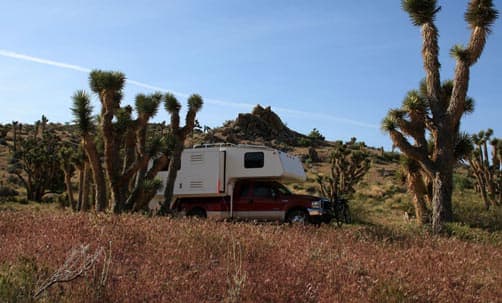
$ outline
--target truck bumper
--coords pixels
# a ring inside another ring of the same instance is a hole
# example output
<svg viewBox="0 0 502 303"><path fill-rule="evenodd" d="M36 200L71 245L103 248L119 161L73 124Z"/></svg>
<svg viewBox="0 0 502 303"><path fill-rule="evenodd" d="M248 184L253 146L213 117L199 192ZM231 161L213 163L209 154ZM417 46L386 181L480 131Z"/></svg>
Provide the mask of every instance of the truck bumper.
<svg viewBox="0 0 502 303"><path fill-rule="evenodd" d="M308 209L309 216L313 217L314 216L330 216L331 214L331 212L327 210L319 208L308 208L307 211Z"/></svg>
<svg viewBox="0 0 502 303"><path fill-rule="evenodd" d="M319 222L329 223L333 217L331 211L330 211L326 209L316 208L308 208L307 210L309 214L311 221L321 223Z"/></svg>

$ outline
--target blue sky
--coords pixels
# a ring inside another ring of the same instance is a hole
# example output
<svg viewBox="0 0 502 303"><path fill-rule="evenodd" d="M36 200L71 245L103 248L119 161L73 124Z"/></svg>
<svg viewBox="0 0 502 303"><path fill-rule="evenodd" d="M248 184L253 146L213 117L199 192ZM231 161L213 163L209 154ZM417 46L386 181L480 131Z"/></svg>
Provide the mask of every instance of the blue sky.
<svg viewBox="0 0 502 303"><path fill-rule="evenodd" d="M15 120L31 123L44 114L52 121L62 122L71 121L71 96L76 89L88 89L87 69L121 70L131 81L126 87L124 103L132 103L135 95L165 89L177 93L183 105L188 94L200 93L206 102L198 118L202 125L219 126L226 120L234 119L239 112L249 112L255 104L272 107L291 128L304 133L316 128L330 140L347 139L354 136L370 145L391 147L390 139L380 131L379 125L389 108L398 107L408 90L416 88L424 74L420 54L421 42L419 28L412 26L406 13L401 10L399 1L392 0L314 1L231 1L191 0L167 1L8 1L0 0L0 124ZM480 61L472 69L469 93L476 101L476 110L462 122L463 131L474 132L491 127L500 138L502 130L500 126L502 86L502 23L497 20ZM454 61L448 55L451 46L468 42L469 30L462 17L468 1L438 1L442 8L437 19L440 35L442 78L447 79L453 75ZM160 121L170 119L165 111L160 111L155 120ZM501 0L495 0L498 10L502 9Z"/></svg>

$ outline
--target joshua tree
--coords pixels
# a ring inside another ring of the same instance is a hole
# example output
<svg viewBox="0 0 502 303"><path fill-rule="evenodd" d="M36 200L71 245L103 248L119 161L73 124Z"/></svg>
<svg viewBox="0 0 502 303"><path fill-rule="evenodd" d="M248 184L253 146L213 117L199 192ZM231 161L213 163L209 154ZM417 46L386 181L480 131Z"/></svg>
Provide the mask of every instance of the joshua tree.
<svg viewBox="0 0 502 303"><path fill-rule="evenodd" d="M89 79L91 90L98 95L101 102L100 129L104 145L104 169L106 178L107 186L110 190L110 198L112 211L116 213L121 211L123 200L124 202L123 193L119 185L119 181L121 169L120 164L119 149L117 140L117 136L114 130L113 120L117 111L120 107L120 102L123 96L122 91L126 79L124 74L119 72L106 72L98 70L93 70L90 74Z"/></svg>
<svg viewBox="0 0 502 303"><path fill-rule="evenodd" d="M181 156L186 138L192 131L195 125L195 121L196 113L201 109L203 102L201 96L194 94L188 98L188 111L185 120L185 126L180 127L180 119L179 112L181 108L181 105L173 94L165 94L164 102L165 108L171 115L171 122L170 126L171 136L173 140L173 149L171 153L171 159L169 163L169 171L164 196L164 202L161 208L161 213L165 213L174 206L172 199L175 180L181 165Z"/></svg>
<svg viewBox="0 0 502 303"><path fill-rule="evenodd" d="M59 165L59 160L58 153L60 146L60 138L46 131L37 138L31 134L17 139L16 148L12 147L12 159L10 160L9 173L13 174L19 178L26 190L28 199L34 201L40 202L45 193L59 191L63 188L63 175Z"/></svg>
<svg viewBox="0 0 502 303"><path fill-rule="evenodd" d="M486 209L488 209L492 206L500 205L501 201L502 178L501 155L502 141L497 138L492 139L493 129L489 129L486 131L480 131L478 134L472 135L471 152L467 157L470 167L473 171ZM488 151L488 144L491 144L491 159Z"/></svg>
<svg viewBox="0 0 502 303"><path fill-rule="evenodd" d="M95 207L96 211L104 211L107 205L106 188L105 179L100 158L94 138L96 129L92 117L92 108L89 95L84 91L79 90L73 96L73 107L71 108L77 125L77 129L80 134L83 148L84 148L92 173L93 178L93 182L95 186Z"/></svg>
<svg viewBox="0 0 502 303"><path fill-rule="evenodd" d="M100 130L103 138L104 148L104 168L107 184L110 191L109 196L111 203L111 208L114 213L119 213L124 210L132 179L139 170L144 170L152 156L158 152L158 145L152 145L149 151L145 153L145 137L148 120L157 112L161 97L158 93L150 96L140 95L136 101L136 108L139 109L137 120L131 120L132 108L128 106L121 108L122 90L125 83L125 75L119 72L110 72L95 70L90 73L90 88L98 95L102 105L100 117ZM137 153L134 155L134 142L137 146ZM123 151L124 157L119 156Z"/></svg>
<svg viewBox="0 0 502 303"><path fill-rule="evenodd" d="M461 118L465 112L473 109L467 97L470 67L477 62L484 48L491 27L498 15L491 0L470 0L464 17L471 29L470 41L466 47L457 45L452 48L451 55L457 60L453 82L441 84L439 59L438 30L435 24L436 13L441 9L437 5L435 0L402 0L402 7L409 14L413 24L421 27L423 40L422 53L425 73L424 98L420 98L417 92L410 92L402 109L390 111L383 123L383 128L388 132L394 144L409 158L417 162L433 183L432 199L433 211L432 223L434 232L441 231L443 222L453 220L451 199L452 195L453 168L456 161L455 156L455 146L458 139L458 132ZM432 150L429 155L425 138L427 133L432 137ZM411 137L415 141L413 145L407 139Z"/></svg>
<svg viewBox="0 0 502 303"><path fill-rule="evenodd" d="M370 162L369 155L364 147L364 142L357 143L355 139L344 144L340 141L335 142L335 148L331 151L330 158L331 163L329 176L324 176L318 175L316 180L320 187L322 195L333 201L342 196L343 195L348 195L354 192L354 187L362 178L366 174L370 167Z"/></svg>

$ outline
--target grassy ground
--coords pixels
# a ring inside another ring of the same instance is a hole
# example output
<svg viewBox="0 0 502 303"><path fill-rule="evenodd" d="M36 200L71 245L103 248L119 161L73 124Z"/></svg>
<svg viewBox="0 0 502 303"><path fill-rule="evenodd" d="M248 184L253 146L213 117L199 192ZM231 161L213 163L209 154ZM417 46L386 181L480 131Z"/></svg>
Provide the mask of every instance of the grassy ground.
<svg viewBox="0 0 502 303"><path fill-rule="evenodd" d="M86 256L97 256L95 262L83 276L70 282L56 283L41 294L38 299L43 302L497 302L502 296L502 248L500 232L458 224L451 227L452 236L435 237L410 222L399 222L396 217L387 224L378 224L381 218L375 217L373 221L338 228L324 225L319 228L282 225L202 221L133 215L117 216L73 213L59 209L53 205L2 203L0 210L0 302L32 302L31 296L63 265L72 251L82 253L81 245L88 245ZM358 211L364 201L354 200L353 205L356 218L364 217ZM481 214L488 220L495 220L498 213ZM381 206L371 205L366 211L366 217Z"/></svg>
<svg viewBox="0 0 502 303"><path fill-rule="evenodd" d="M397 175L398 165L392 157L374 158L371 170L357 187L350 204L355 223L338 228L331 225L301 227L284 225L202 221L133 215L97 215L92 213L76 214L52 204L0 202L0 302L318 302L500 302L502 292L502 208L485 211L478 195L472 190L466 177L457 178L453 201L456 222L448 224L444 236L431 236L428 227L419 227L405 213L414 213L410 199ZM294 192L317 194L316 175L328 173L327 163L307 164L307 183L288 185ZM58 275L61 280L64 268L76 271L84 260L92 261L82 275L71 281L54 284L41 293L35 301L32 295ZM0 146L0 180L7 181L7 151ZM318 149L321 158L327 159L329 145ZM306 148L291 151L297 154L306 154ZM74 264L67 261L73 256Z"/></svg>

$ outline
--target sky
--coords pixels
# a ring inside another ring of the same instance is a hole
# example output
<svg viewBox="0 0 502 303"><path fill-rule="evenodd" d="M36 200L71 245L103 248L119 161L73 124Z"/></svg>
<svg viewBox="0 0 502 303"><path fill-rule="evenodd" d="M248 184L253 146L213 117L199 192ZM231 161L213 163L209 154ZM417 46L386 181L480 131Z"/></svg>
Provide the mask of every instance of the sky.
<svg viewBox="0 0 502 303"><path fill-rule="evenodd" d="M71 97L77 89L89 89L88 74L91 69L116 70L125 73L128 79L123 104L133 104L136 94L170 90L186 108L187 96L196 92L204 98L204 107L198 115L199 124L214 127L236 118L240 112L250 112L255 105L270 106L290 128L306 134L316 127L328 140L347 140L354 136L372 146L390 148L392 144L388 136L380 130L380 124L389 109L399 107L407 91L417 88L423 76L420 29L413 26L397 0L308 1L256 0L251 1L211 0L118 1L114 0L14 1L0 0L0 124L15 121L32 123L44 115L52 122L72 122ZM472 69L468 95L476 100L475 112L463 119L461 129L470 133L489 128L494 129L496 136L501 137L502 95L502 22L497 19L480 60ZM437 14L437 23L440 33L442 80L452 78L455 63L448 51L454 44L467 44L470 32L463 18L467 0L438 0L443 9ZM169 121L169 114L161 109L154 121ZM92 101L97 113L99 100L94 96ZM502 0L494 0L495 5L502 10Z"/></svg>

